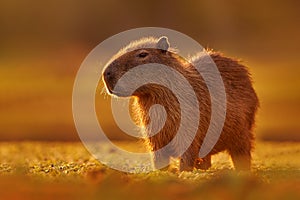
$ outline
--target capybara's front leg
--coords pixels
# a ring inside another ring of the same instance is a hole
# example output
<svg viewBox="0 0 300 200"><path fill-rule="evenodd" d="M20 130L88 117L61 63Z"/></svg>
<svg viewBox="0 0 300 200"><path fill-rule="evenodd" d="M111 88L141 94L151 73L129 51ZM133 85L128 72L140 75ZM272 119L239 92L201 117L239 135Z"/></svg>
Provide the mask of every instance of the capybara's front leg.
<svg viewBox="0 0 300 200"><path fill-rule="evenodd" d="M152 158L153 162L152 164L154 169L164 169L168 168L168 167L170 160L170 156L168 152L160 150L158 150L153 152L152 153Z"/></svg>
<svg viewBox="0 0 300 200"><path fill-rule="evenodd" d="M192 171L194 168L195 162L197 158L197 152L193 151L191 150L193 149L190 149L188 150L182 155L180 159L180 163L179 170L182 171Z"/></svg>
<svg viewBox="0 0 300 200"><path fill-rule="evenodd" d="M194 161L193 161L190 159L186 159L185 157L181 157L180 161L180 165L179 170L182 171L192 171L194 167Z"/></svg>

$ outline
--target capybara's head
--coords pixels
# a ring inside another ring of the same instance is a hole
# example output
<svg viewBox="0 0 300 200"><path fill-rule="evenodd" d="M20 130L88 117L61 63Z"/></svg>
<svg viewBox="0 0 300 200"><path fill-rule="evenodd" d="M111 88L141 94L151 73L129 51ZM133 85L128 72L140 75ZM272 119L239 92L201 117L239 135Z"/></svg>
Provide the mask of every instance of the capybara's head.
<svg viewBox="0 0 300 200"><path fill-rule="evenodd" d="M159 38L144 38L140 40L132 42L127 46L119 51L108 63L104 69L102 75L103 80L105 84L107 92L110 94L121 97L132 96L138 96L139 90L134 91L134 93L130 94L124 92L129 85L121 85L118 89L115 87L118 81L125 73L134 68L141 65L152 63L169 64L165 62L169 62L174 50L170 48L170 45L168 41L168 38L163 36Z"/></svg>

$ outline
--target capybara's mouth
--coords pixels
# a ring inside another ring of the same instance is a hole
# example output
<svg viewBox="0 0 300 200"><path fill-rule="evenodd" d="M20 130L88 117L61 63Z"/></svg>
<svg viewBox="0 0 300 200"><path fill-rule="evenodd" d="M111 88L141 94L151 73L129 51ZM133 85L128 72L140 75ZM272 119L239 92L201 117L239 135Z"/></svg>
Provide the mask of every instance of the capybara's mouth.
<svg viewBox="0 0 300 200"><path fill-rule="evenodd" d="M113 95L114 94L115 96L115 92L114 92L112 88L111 90L111 87L109 85L105 83L105 87L108 94Z"/></svg>
<svg viewBox="0 0 300 200"><path fill-rule="evenodd" d="M110 84L105 81L103 81L105 85L106 90L108 94L113 95L119 97L125 97L129 96L127 95L121 91L118 91L114 89L111 88L113 88Z"/></svg>

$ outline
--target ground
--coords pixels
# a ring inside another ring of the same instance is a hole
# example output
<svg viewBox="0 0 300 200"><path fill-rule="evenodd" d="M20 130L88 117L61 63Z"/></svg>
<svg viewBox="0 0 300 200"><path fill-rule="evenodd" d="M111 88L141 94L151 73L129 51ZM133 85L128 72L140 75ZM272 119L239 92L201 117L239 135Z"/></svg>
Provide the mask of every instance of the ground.
<svg viewBox="0 0 300 200"><path fill-rule="evenodd" d="M0 171L0 199L51 199L55 198L66 199L130 199L197 199L201 198L218 199L300 199L300 143L287 143L257 142L253 157L253 164L251 173L234 171L230 159L226 153L221 153L213 157L212 168L207 171L199 170L179 173L177 169L178 163L174 160L168 170L151 172L146 174L132 174L115 171L101 164L93 158L81 143L27 142L8 142L0 144L0 154L1 158ZM131 142L118 142L119 146L133 151L139 149L138 144Z"/></svg>

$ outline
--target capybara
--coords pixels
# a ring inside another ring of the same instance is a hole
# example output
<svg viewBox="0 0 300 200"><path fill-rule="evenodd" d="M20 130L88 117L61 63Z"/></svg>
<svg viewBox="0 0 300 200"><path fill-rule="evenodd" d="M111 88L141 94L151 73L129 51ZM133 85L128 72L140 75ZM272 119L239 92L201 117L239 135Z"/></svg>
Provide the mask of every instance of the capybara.
<svg viewBox="0 0 300 200"><path fill-rule="evenodd" d="M119 51L107 64L104 69L102 74L104 83L109 94L121 97L131 96L133 98L132 109L135 117L142 128L150 123L149 111L151 106L158 104L164 106L167 116L164 125L157 134L151 135L147 129L143 129L144 135L148 136L145 140L149 149L153 154L154 167L159 168L162 160L161 155L155 153L160 149L166 146L176 136L180 122L180 105L178 100L171 90L163 86L152 83L146 84L138 88L130 95L125 92L114 90L118 80L129 70L141 65L149 63L155 63L162 64L176 70L185 77L193 88L199 102L199 109L201 113L199 120L197 132L192 142L187 149L180 157L179 171L192 171L194 168L207 170L211 165L211 156L222 151L227 151L232 159L235 169L240 170L249 170L251 166L251 152L253 148L254 138L253 129L255 122L255 116L259 103L258 98L253 88L250 74L246 67L236 60L224 56L220 53L212 51L208 51L206 56L210 56L216 65L222 78L224 84L226 95L226 117L222 131L218 140L209 154L202 158L199 158L199 152L210 123L211 115L211 99L208 88L201 74L197 71L195 67L203 54L200 53L188 59L185 59L178 55L175 49L171 48L167 37L164 36L159 38L150 37L131 42L130 44ZM185 138L190 136L182 136L175 146L174 144L169 150L168 159L177 153L178 148L181 144L185 144ZM178 91L186 96L190 96L184 91ZM162 73L160 78L165 79L166 74ZM122 88L129 88L131 85L122 85ZM160 121L158 114L154 120ZM188 123L184 129L190 128ZM192 107L195 105L188 105Z"/></svg>

